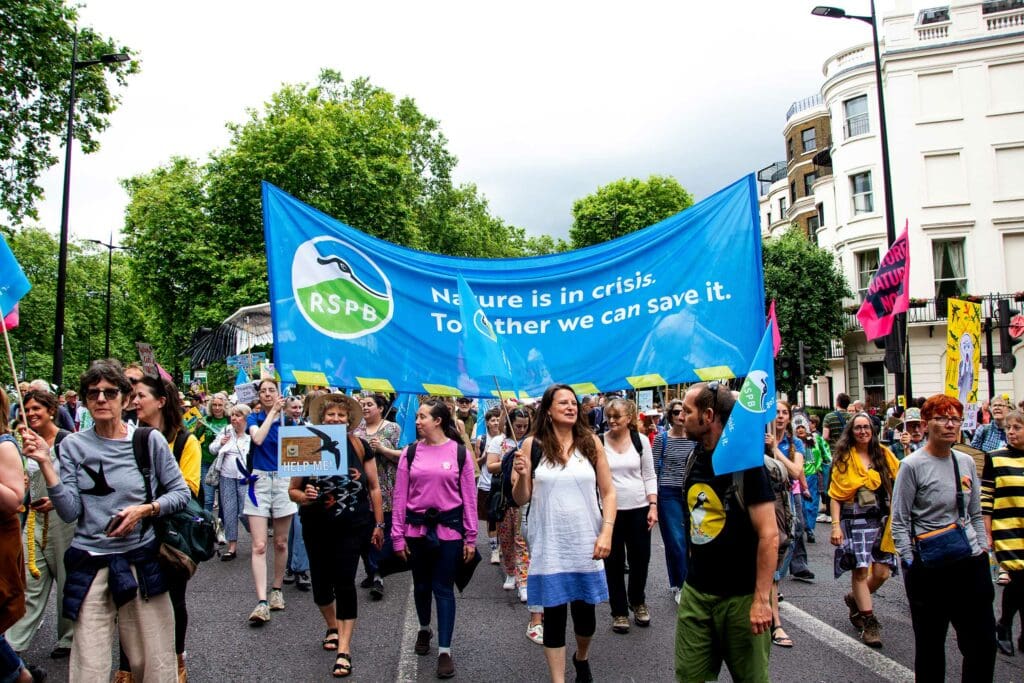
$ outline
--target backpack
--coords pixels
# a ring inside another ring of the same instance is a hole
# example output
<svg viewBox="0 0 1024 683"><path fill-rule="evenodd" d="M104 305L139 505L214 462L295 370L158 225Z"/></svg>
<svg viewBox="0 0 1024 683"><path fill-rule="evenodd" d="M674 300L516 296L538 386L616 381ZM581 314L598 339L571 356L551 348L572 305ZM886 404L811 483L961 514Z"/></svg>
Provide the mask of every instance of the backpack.
<svg viewBox="0 0 1024 683"><path fill-rule="evenodd" d="M185 508L172 514L163 516L151 521L147 518L144 522L152 525L160 546L159 558L164 569L188 579L195 573L199 562L208 560L215 554L216 540L215 524L212 514L204 510L196 498L191 496ZM145 500L147 504L152 503L154 496L152 481L152 458L149 449L149 436L153 429L149 427L137 427L132 438L132 448L137 467L142 475L145 488ZM187 433L181 444L182 450ZM174 441L177 448L179 438Z"/></svg>
<svg viewBox="0 0 1024 683"><path fill-rule="evenodd" d="M772 456L766 455L764 459L764 466L768 473L770 486L775 498L774 502L777 526L779 533L779 553L783 553L793 539L795 518L790 491L790 478L784 465ZM734 495L741 509L746 509L744 498L743 471L733 473L733 482L728 492Z"/></svg>
<svg viewBox="0 0 1024 683"><path fill-rule="evenodd" d="M643 452L641 437L638 431L631 429L629 431L632 444L638 454L642 456ZM605 443L605 432L598 436L603 446ZM664 451L663 447L662 451Z"/></svg>
<svg viewBox="0 0 1024 683"><path fill-rule="evenodd" d="M459 474L459 478L461 481L461 473L466 460L467 454L466 445L459 440L457 448L457 459ZM406 453L407 469L411 470L411 466L415 457L417 446L419 442L414 441L407 448Z"/></svg>
<svg viewBox="0 0 1024 683"><path fill-rule="evenodd" d="M521 507L515 501L512 491L512 474L514 467L515 453L518 449L518 447L509 450L501 457L501 467L498 473L492 474L490 494L488 505L488 519L497 522L502 521L508 509ZM542 456L542 452L539 442L534 438L531 450L531 459L532 471L536 470Z"/></svg>

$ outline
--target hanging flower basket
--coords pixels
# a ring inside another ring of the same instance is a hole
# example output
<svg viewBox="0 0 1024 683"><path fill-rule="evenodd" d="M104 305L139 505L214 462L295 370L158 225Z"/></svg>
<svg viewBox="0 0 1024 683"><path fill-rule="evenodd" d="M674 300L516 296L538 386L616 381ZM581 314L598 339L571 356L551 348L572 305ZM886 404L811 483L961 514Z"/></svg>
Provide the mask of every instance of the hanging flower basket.
<svg viewBox="0 0 1024 683"><path fill-rule="evenodd" d="M1013 299L1017 302L1024 302L1024 292L1015 292L1013 295Z"/></svg>
<svg viewBox="0 0 1024 683"><path fill-rule="evenodd" d="M920 298L910 298L908 304L910 308L925 308L929 300Z"/></svg>
<svg viewBox="0 0 1024 683"><path fill-rule="evenodd" d="M963 300L974 303L980 303L983 301L984 297L980 295L966 294L959 297L957 297Z"/></svg>
<svg viewBox="0 0 1024 683"><path fill-rule="evenodd" d="M843 307L844 312L848 313L855 314L860 310L861 304L854 304Z"/></svg>

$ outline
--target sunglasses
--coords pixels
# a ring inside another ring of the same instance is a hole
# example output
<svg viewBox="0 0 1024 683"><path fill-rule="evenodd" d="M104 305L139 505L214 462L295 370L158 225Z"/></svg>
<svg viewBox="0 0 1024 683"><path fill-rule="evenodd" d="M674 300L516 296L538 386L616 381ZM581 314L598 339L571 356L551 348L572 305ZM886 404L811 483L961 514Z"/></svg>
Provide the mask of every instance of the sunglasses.
<svg viewBox="0 0 1024 683"><path fill-rule="evenodd" d="M680 409L674 409L668 412L672 416L676 416L684 412Z"/></svg>
<svg viewBox="0 0 1024 683"><path fill-rule="evenodd" d="M110 388L102 389L95 388L87 390L86 394L87 400L94 401L98 400L101 395L108 401L112 401L117 398L120 393L120 390L115 388Z"/></svg>

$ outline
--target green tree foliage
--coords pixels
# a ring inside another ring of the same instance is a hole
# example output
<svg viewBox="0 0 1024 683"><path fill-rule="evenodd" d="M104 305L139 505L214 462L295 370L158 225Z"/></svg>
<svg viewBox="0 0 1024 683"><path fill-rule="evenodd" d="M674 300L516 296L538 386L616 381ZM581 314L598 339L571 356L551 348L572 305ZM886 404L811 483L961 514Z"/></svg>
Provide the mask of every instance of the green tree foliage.
<svg viewBox="0 0 1024 683"><path fill-rule="evenodd" d="M55 312L58 243L55 237L41 228L29 227L7 236L8 242L32 285L32 290L19 302L20 326L9 332L17 368L28 379L49 378L52 369L53 331ZM68 281L66 315L64 386L77 388L77 379L91 360L103 356L105 331L106 286L108 252L93 245L72 242L69 246ZM129 296L130 279L127 255L117 251L113 254L111 312L111 355L126 361L138 358L134 343L143 339L142 315L137 302ZM11 381L4 371L4 383Z"/></svg>
<svg viewBox="0 0 1024 683"><path fill-rule="evenodd" d="M601 187L594 193L576 201L573 206L573 224L570 230L570 239L573 248L580 248L608 241L651 225L682 211L693 204L693 197L673 177L653 175L645 181L637 179L621 179Z"/></svg>
<svg viewBox="0 0 1024 683"><path fill-rule="evenodd" d="M36 218L35 204L44 193L37 182L40 175L59 160L53 153L54 141L63 139L66 131L70 76L77 9L61 0L0 0L0 101L4 102L0 110L0 206L17 225L27 217ZM138 70L138 63L134 61L79 69L77 73L74 136L87 154L99 148L98 135L109 125L109 117L119 104L119 97L108 87L107 74L113 75L117 86L125 86L127 75ZM104 54L133 52L87 27L78 27L78 60L86 60Z"/></svg>
<svg viewBox="0 0 1024 683"><path fill-rule="evenodd" d="M828 369L827 359L831 340L841 338L844 330L844 318L840 302L851 293L841 270L830 252L811 243L799 229L794 227L776 239L766 240L763 245L763 254L766 307L774 298L783 344L776 361L777 368L781 358L791 358L794 370L790 378L783 378L780 372L776 372L776 388L792 397L803 385L804 378L798 377L798 342L802 340L805 351L805 378L821 375Z"/></svg>
<svg viewBox="0 0 1024 683"><path fill-rule="evenodd" d="M450 174L456 163L437 122L421 113L412 99L401 99L361 78L347 83L334 71L324 71L316 84L285 85L259 109L250 109L244 122L230 125L231 143L204 164L185 159L173 159L161 167L123 182L130 197L125 229L126 243L132 247L134 280L146 310L146 330L159 358L168 368L175 367L195 328L216 325L240 306L267 300L268 291L261 204L261 181L265 179L320 210L374 236L409 247L460 256L499 257L538 253L556 243L536 240L491 214L486 200L472 184L453 186Z"/></svg>

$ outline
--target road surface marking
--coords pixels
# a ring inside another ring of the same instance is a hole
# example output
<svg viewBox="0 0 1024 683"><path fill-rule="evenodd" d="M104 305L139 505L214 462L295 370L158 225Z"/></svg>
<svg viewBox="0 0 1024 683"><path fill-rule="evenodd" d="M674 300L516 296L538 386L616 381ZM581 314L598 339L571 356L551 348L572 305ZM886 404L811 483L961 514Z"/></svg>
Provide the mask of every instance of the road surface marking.
<svg viewBox="0 0 1024 683"><path fill-rule="evenodd" d="M914 672L903 665L866 646L861 642L836 629L788 602L784 602L779 605L780 611L790 623L827 646L875 673L883 680L906 682L912 683L915 679Z"/></svg>
<svg viewBox="0 0 1024 683"><path fill-rule="evenodd" d="M400 646L400 656L397 677L397 683L415 683L418 677L418 662L419 658L414 651L414 647L419 628L418 618L416 614L412 582L410 585L405 604L405 614L403 631Z"/></svg>

